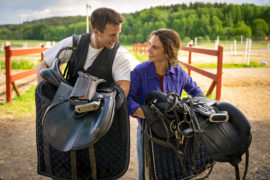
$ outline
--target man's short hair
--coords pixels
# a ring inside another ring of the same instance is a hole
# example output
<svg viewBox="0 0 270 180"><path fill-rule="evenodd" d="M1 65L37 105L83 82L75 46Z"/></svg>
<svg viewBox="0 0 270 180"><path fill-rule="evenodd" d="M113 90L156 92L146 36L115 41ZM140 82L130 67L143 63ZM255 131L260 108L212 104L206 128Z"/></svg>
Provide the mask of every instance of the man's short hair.
<svg viewBox="0 0 270 180"><path fill-rule="evenodd" d="M97 8L99 9L94 10L91 15L91 21L92 29L96 28L97 29L101 32L103 32L105 29L106 24L118 25L124 22L123 18L119 13L112 9L108 8Z"/></svg>

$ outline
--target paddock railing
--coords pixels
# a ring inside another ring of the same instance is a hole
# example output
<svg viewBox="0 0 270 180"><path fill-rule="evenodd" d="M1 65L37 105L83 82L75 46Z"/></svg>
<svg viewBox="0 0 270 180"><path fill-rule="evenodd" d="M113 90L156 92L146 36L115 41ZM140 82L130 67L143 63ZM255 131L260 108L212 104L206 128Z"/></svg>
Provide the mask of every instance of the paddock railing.
<svg viewBox="0 0 270 180"><path fill-rule="evenodd" d="M211 95L215 87L216 87L216 100L220 101L221 97L222 79L222 75L223 55L223 47L219 45L217 50L209 49L195 48L191 46L193 45L189 45L189 47L181 47L181 50L187 51L189 52L188 59L188 63L187 63L180 61L180 64L184 66L188 69L188 73L189 77L191 75L191 71L194 71L209 78L213 80L208 90L206 96ZM217 56L217 69L216 73L209 72L200 68L193 66L192 65L192 53L196 53L208 55L213 56ZM133 45L133 51L138 52L142 54L146 53L147 44L145 43L138 43Z"/></svg>
<svg viewBox="0 0 270 180"><path fill-rule="evenodd" d="M17 95L20 96L20 93L18 88L15 83L16 80L22 79L26 77L36 73L37 68L35 67L31 69L27 70L14 74L12 74L11 63L11 57L14 56L28 55L31 54L41 53L41 60L45 59L42 53L42 52L46 50L47 48L46 49L42 44L40 48L24 49L11 49L11 47L10 45L5 47L5 60L6 84L6 102L12 102L12 87L13 87Z"/></svg>

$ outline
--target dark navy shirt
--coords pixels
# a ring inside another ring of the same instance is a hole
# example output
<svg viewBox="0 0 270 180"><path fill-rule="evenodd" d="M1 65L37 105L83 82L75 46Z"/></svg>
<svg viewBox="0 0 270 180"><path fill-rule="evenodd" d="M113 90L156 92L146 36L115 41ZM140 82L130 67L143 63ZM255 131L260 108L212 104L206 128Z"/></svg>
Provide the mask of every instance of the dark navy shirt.
<svg viewBox="0 0 270 180"><path fill-rule="evenodd" d="M127 101L128 101L128 108L131 115L135 112L137 108L144 104L144 99L148 93L155 90L160 91L160 80L156 72L154 63L147 61L137 65L131 73L131 85ZM173 91L177 93L181 96L183 88L189 95L193 97L198 94L203 94L202 90L201 90L188 74L178 65L174 66L169 66L164 76L163 83L164 93L171 91Z"/></svg>

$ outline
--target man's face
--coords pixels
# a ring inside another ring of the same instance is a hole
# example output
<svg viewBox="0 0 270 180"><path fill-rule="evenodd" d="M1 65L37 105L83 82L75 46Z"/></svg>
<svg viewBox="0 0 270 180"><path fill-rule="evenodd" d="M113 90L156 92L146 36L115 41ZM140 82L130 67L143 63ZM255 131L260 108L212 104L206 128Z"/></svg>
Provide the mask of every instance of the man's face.
<svg viewBox="0 0 270 180"><path fill-rule="evenodd" d="M98 29L98 42L100 47L106 47L110 49L112 49L114 46L116 42L118 42L119 35L121 31L121 24L118 25L106 24L105 28L103 32L100 32Z"/></svg>

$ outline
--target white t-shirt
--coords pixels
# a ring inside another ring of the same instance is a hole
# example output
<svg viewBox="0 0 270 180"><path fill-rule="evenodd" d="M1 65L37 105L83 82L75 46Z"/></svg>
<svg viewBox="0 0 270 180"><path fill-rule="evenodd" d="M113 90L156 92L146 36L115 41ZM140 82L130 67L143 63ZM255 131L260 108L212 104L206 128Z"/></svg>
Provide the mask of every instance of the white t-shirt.
<svg viewBox="0 0 270 180"><path fill-rule="evenodd" d="M124 80L130 81L130 73L131 69L130 62L134 57L124 48L120 46L117 51L115 57L112 67L112 76L115 81ZM43 52L44 58L49 67L51 67L59 50L64 47L72 47L73 43L72 37L69 37L62 40L51 48ZM84 65L84 69L86 70L91 66L95 59L99 54L102 50L104 48L98 49L93 48L89 43L89 47L87 56L86 61ZM59 57L63 61L63 63L68 61L71 55L72 50L63 50Z"/></svg>

